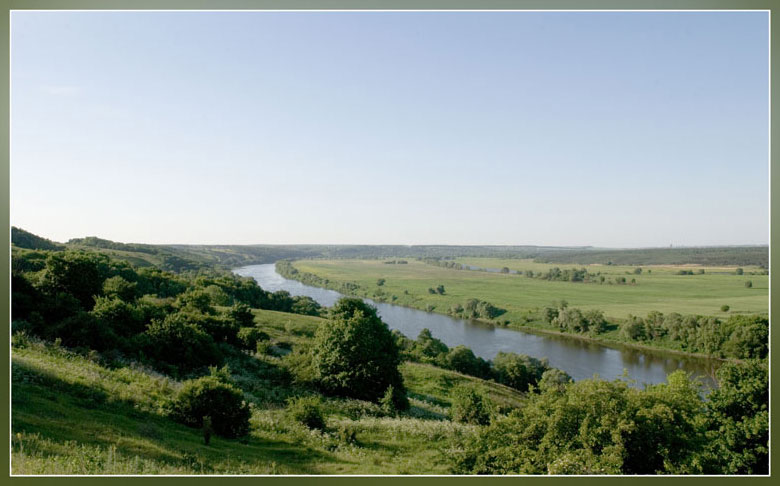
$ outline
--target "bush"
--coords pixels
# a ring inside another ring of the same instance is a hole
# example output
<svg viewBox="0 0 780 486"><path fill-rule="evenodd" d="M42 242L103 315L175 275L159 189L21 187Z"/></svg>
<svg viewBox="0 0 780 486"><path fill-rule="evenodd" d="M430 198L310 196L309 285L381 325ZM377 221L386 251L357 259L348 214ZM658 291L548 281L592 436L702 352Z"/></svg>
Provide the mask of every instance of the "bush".
<svg viewBox="0 0 780 486"><path fill-rule="evenodd" d="M723 312L728 312L730 310L730 306L728 305L724 305L719 309Z"/></svg>
<svg viewBox="0 0 780 486"><path fill-rule="evenodd" d="M752 288L753 286L753 285L752 281L746 281L745 283L745 287L748 288Z"/></svg>
<svg viewBox="0 0 780 486"><path fill-rule="evenodd" d="M287 415L290 419L303 425L311 429L318 429L322 430L326 427L321 408L321 401L320 397L310 396L308 397L295 397L288 399Z"/></svg>
<svg viewBox="0 0 780 486"><path fill-rule="evenodd" d="M379 319L375 308L356 298L342 298L332 307L330 317L327 321L318 327L313 344L313 364L320 387L327 393L376 402L383 396L388 387L392 385L400 397L406 394L399 368L400 356L393 337L386 324ZM395 405L402 410L405 403L400 402Z"/></svg>
<svg viewBox="0 0 780 486"><path fill-rule="evenodd" d="M169 315L163 320L152 321L145 334L144 350L147 355L158 362L167 364L171 371L178 370L185 371L205 366L220 363L221 355L212 338L198 326L189 322L184 315L178 313Z"/></svg>
<svg viewBox="0 0 780 486"><path fill-rule="evenodd" d="M490 423L493 406L489 399L476 389L470 386L457 386L453 393L453 403L450 411L452 419L457 422L476 425L487 425Z"/></svg>
<svg viewBox="0 0 780 486"><path fill-rule="evenodd" d="M211 418L213 432L218 435L229 438L241 437L248 434L249 428L250 409L243 399L241 391L216 376L207 376L192 380L185 381L182 388L177 396L174 408L174 418L178 421L192 427L203 427L203 418L207 416Z"/></svg>
<svg viewBox="0 0 780 486"><path fill-rule="evenodd" d="M228 313L229 318L235 322L238 327L252 327L254 324L254 316L249 306L244 303L237 303L231 307Z"/></svg>
<svg viewBox="0 0 780 486"><path fill-rule="evenodd" d="M240 347L244 349L251 350L257 349L257 341L266 341L270 338L268 334L254 327L242 327L237 334L237 339Z"/></svg>

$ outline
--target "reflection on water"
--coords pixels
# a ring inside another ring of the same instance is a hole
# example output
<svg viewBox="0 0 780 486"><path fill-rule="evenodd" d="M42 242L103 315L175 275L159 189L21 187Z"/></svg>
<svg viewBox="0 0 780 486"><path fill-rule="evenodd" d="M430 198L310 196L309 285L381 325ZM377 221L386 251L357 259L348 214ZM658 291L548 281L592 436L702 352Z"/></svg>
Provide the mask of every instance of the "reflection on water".
<svg viewBox="0 0 780 486"><path fill-rule="evenodd" d="M499 351L519 353L539 358L547 357L551 366L564 370L576 380L589 378L595 375L610 380L622 376L625 369L629 378L637 382L637 386L664 382L667 374L680 369L691 373L707 385L713 385L708 371L713 363L707 360L684 358L659 352L649 352L628 348L616 349L585 341L558 336L538 335L494 326L385 303L378 303L365 299L376 307L381 318L392 329L397 329L409 338L416 338L423 328L429 328L433 335L449 346L465 345L473 350L475 354L486 359L493 359ZM306 295L325 306L331 306L343 295L335 291L309 286L297 281L287 279L276 273L274 264L245 266L234 271L239 275L253 277L263 289L270 291L286 290L293 295Z"/></svg>

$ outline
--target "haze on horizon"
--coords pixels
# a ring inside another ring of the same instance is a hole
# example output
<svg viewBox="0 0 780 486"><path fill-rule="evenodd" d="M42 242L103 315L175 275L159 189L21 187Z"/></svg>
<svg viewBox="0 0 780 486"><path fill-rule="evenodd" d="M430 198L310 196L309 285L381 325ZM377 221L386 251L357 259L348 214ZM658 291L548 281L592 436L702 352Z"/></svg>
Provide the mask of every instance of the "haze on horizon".
<svg viewBox="0 0 780 486"><path fill-rule="evenodd" d="M122 242L185 244L401 244L591 246L614 248L769 244L768 19L767 12L555 12L14 12L11 16L11 224L58 242L91 235Z"/></svg>

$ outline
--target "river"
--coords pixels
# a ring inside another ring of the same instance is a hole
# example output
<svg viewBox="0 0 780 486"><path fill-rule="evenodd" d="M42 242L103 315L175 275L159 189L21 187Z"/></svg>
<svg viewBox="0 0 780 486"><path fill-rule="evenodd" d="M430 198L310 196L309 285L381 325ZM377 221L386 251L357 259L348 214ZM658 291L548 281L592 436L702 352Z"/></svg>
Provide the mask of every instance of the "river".
<svg viewBox="0 0 780 486"><path fill-rule="evenodd" d="M492 359L501 351L523 354L538 358L547 358L551 366L564 370L576 380L591 378L595 375L610 380L622 376L625 370L637 386L664 382L667 374L679 369L691 373L708 386L714 385L708 371L712 363L703 359L683 357L669 353L640 351L628 348L617 349L572 338L533 334L438 314L364 299L377 308L378 314L391 329L396 329L414 340L423 328L428 328L434 336L449 346L465 345L481 358ZM331 306L343 295L335 291L311 286L285 278L276 273L274 263L242 267L234 270L237 275L253 277L263 289L269 291L286 290L292 295L304 295L312 298L323 306Z"/></svg>

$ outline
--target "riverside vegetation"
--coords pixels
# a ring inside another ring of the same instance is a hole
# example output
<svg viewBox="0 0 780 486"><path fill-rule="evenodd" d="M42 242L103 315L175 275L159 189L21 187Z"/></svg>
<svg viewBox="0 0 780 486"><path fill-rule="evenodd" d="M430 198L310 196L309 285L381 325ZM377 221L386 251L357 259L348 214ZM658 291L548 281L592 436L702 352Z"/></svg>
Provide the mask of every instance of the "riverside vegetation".
<svg viewBox="0 0 780 486"><path fill-rule="evenodd" d="M415 340L390 330L362 300L345 298L328 310L310 299L263 291L252 279L241 278L199 258L178 254L184 262L174 271L166 271L130 248L100 251L72 243L49 247L29 238L12 250L12 471L19 474L362 474L490 473L567 474L611 473L640 474L673 473L760 474L768 471L768 391L766 358L725 363L718 371L719 387L705 396L697 383L680 371L669 376L667 383L636 390L624 381L583 380L576 382L541 359L504 352L487 362L462 345L451 349L425 329ZM480 301L462 308L482 314L496 312ZM438 298L456 292L446 281ZM556 306L558 320L569 307ZM378 287L392 287L392 277ZM137 266L130 257L150 263ZM415 262L404 264L384 267L413 267Z"/></svg>
<svg viewBox="0 0 780 486"><path fill-rule="evenodd" d="M626 344L718 358L764 358L768 352L768 275L760 267L704 267L692 276L678 275L679 266L650 267L609 265L567 270L541 263L524 260L456 258L450 259L425 259L400 266L383 264L382 260L323 260L281 261L276 264L277 271L285 277L348 294L468 319L476 319L497 325L537 331L559 333L609 344ZM465 270L464 265L494 263L496 272ZM750 288L743 285L745 272L761 284ZM510 265L523 274L511 274L498 270ZM638 282L625 284L627 274Z"/></svg>

